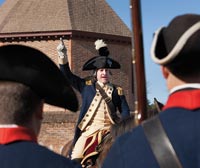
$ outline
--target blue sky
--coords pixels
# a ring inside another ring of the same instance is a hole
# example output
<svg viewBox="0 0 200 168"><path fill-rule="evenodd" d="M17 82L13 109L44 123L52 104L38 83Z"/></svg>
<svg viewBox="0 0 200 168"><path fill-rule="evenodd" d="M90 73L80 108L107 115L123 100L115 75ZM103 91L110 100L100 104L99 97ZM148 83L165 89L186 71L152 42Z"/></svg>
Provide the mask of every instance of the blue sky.
<svg viewBox="0 0 200 168"><path fill-rule="evenodd" d="M142 21L143 35L144 49L145 69L146 79L147 93L147 97L152 103L154 96L161 102L165 103L168 93L165 82L161 74L159 65L154 64L150 57L150 50L152 38L154 31L158 28L162 26L166 26L172 18L178 15L186 13L195 13L200 14L200 0L141 0L141 11ZM131 0L106 0L108 3L124 22L129 28L131 27L130 10L129 5ZM0 0L1 5L4 0Z"/></svg>
<svg viewBox="0 0 200 168"><path fill-rule="evenodd" d="M147 97L152 103L154 96L161 102L165 103L167 99L168 93L165 82L160 71L160 67L153 62L150 57L150 51L153 33L161 26L165 26L169 23L171 19L178 15L186 13L195 13L200 14L200 0L141 0L141 9L142 23L143 31L144 53L145 65L146 81L147 93ZM117 2L119 0L106 0L110 5L116 12L125 23L130 27L131 27L129 6L130 2L129 0L123 0L123 3Z"/></svg>

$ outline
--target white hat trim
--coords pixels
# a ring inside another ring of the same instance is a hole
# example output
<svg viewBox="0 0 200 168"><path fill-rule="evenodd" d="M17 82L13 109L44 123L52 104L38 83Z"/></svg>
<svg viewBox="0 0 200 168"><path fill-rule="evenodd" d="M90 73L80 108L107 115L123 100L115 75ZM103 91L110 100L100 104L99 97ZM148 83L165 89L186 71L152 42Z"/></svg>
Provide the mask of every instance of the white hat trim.
<svg viewBox="0 0 200 168"><path fill-rule="evenodd" d="M152 43L151 52L151 56L154 62L158 64L163 65L168 63L172 61L180 52L183 48L186 43L192 35L200 29L200 21L196 23L192 26L186 31L185 32L180 38L177 42L176 44L169 54L165 57L163 59L159 59L156 57L155 50L158 38L158 37L160 33L163 28L164 27L159 28L155 33L155 35Z"/></svg>

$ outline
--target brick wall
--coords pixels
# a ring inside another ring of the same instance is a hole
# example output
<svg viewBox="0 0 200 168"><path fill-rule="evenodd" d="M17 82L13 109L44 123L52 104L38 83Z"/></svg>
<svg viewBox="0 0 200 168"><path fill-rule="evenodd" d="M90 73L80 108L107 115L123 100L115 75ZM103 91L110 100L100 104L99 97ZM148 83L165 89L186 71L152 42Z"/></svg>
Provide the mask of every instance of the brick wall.
<svg viewBox="0 0 200 168"><path fill-rule="evenodd" d="M57 111L53 112L45 112L44 118L41 129L38 141L39 141L40 144L45 146L54 151L58 153L60 153L63 147L67 142L73 138L74 134L74 130L78 115L79 114L73 113L60 111Z"/></svg>

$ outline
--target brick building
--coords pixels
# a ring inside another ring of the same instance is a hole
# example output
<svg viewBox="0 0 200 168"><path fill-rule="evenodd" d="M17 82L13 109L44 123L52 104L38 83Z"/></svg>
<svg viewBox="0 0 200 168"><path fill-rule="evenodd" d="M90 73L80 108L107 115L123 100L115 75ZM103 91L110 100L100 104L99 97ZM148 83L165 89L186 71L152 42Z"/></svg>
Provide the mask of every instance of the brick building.
<svg viewBox="0 0 200 168"><path fill-rule="evenodd" d="M0 9L0 46L3 45L12 43L27 45L38 49L45 53L57 64L57 53L56 48L59 43L60 36L64 39L64 42L68 49L69 61L71 68L74 73L83 77L89 76L91 72L82 72L82 65L90 58L98 54L94 47L94 41L103 38L108 45L112 58L116 59L121 65L121 70L113 70L112 82L122 86L126 95L131 110L134 110L133 73L131 50L131 33L128 28L107 3L105 0L33 0L5 0ZM72 113L64 109L58 108L53 106L45 105L45 114L39 139L39 142L44 145L59 153L64 144L73 137L75 123L79 113ZM81 105L80 95L78 95L79 100Z"/></svg>

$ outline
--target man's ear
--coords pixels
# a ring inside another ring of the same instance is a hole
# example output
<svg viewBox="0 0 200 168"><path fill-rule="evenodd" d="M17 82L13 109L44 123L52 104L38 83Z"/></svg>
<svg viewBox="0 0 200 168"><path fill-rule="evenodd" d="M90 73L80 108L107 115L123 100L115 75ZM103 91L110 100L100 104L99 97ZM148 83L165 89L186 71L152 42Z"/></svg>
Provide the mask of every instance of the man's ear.
<svg viewBox="0 0 200 168"><path fill-rule="evenodd" d="M167 79L169 75L169 71L167 67L163 66L161 66L161 70L164 78Z"/></svg>
<svg viewBox="0 0 200 168"><path fill-rule="evenodd" d="M42 101L36 110L36 114L35 112L36 116L36 118L40 120L44 119L43 118L43 110L44 102Z"/></svg>

